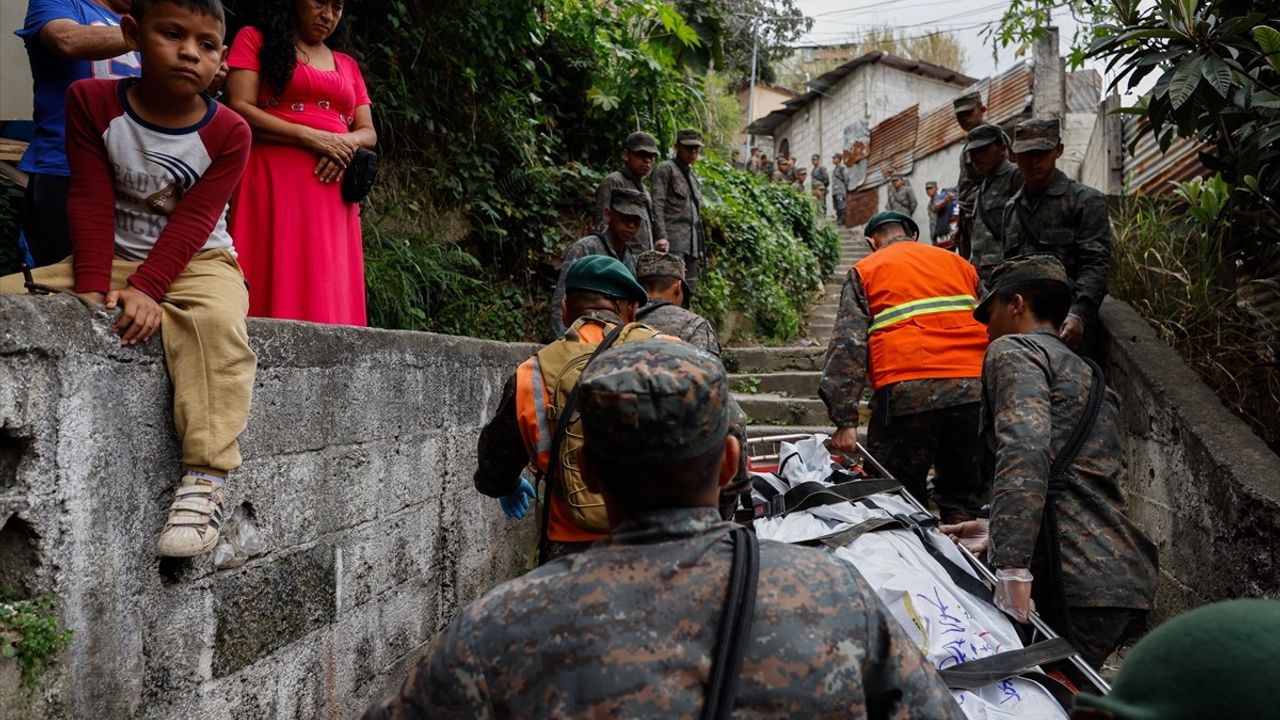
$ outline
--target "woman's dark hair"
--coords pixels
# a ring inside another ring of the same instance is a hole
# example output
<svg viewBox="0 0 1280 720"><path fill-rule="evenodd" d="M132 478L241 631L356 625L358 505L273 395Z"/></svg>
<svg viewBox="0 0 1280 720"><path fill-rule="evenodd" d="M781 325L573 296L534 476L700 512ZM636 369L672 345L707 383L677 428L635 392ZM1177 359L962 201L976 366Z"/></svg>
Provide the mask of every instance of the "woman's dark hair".
<svg viewBox="0 0 1280 720"><path fill-rule="evenodd" d="M1061 283L1050 281L1031 281L999 289L996 294L1001 301L1007 303L1016 295L1022 295L1033 313L1038 319L1050 321L1056 326L1060 326L1065 320L1070 310L1071 300L1071 290Z"/></svg>
<svg viewBox="0 0 1280 720"><path fill-rule="evenodd" d="M279 96L290 81L297 65L295 35L298 22L297 0L262 0L257 10L256 19L252 24L263 34L263 42L260 52L261 76L272 96ZM326 45L333 50L345 52L349 49L349 37L345 12L334 31L326 41Z"/></svg>

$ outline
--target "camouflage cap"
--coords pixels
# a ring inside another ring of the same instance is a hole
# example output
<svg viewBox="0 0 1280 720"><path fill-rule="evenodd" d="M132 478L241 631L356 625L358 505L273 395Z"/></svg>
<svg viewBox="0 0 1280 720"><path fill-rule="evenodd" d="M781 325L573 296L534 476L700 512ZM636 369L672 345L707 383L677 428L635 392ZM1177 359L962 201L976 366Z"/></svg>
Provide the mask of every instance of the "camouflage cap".
<svg viewBox="0 0 1280 720"><path fill-rule="evenodd" d="M683 280L685 276L685 264L680 254L645 251L638 256L636 262L636 277L638 281L650 277L670 277Z"/></svg>
<svg viewBox="0 0 1280 720"><path fill-rule="evenodd" d="M999 126L987 122L974 128L968 132L964 148L966 152L986 147L994 143L1006 146L1009 144L1008 138Z"/></svg>
<svg viewBox="0 0 1280 720"><path fill-rule="evenodd" d="M1034 282L1058 282L1069 289L1070 283L1065 268L1057 256L1046 254L1025 255L1003 263L992 270L986 293L973 313L973 317L984 324L989 322L989 312L991 303L998 292Z"/></svg>
<svg viewBox="0 0 1280 720"><path fill-rule="evenodd" d="M682 129L677 134L677 143L681 145L696 147L701 147L704 145L701 134L697 130L691 129Z"/></svg>
<svg viewBox="0 0 1280 720"><path fill-rule="evenodd" d="M872 216L868 222L864 229L864 235L869 236L879 227L888 223L900 223L906 226L910 232L918 238L919 234L919 228L916 222L909 216L897 211L882 211Z"/></svg>
<svg viewBox="0 0 1280 720"><path fill-rule="evenodd" d="M614 298L641 303L647 302L648 298L647 292L636 280L629 269L621 261L606 255L590 255L575 260L568 270L565 277L565 286L566 292L578 290L596 292Z"/></svg>
<svg viewBox="0 0 1280 720"><path fill-rule="evenodd" d="M610 198L610 209L614 212L632 216L643 217L648 213L648 200L642 192L631 188L613 188Z"/></svg>
<svg viewBox="0 0 1280 720"><path fill-rule="evenodd" d="M953 108L955 114L967 113L983 105L982 97L980 91L974 91L963 95L953 100Z"/></svg>
<svg viewBox="0 0 1280 720"><path fill-rule="evenodd" d="M1060 127L1060 121L1056 118L1034 118L1022 121L1015 126L1012 151L1014 154L1040 150L1052 150L1061 144Z"/></svg>
<svg viewBox="0 0 1280 720"><path fill-rule="evenodd" d="M584 451L615 460L668 463L691 459L722 445L729 433L729 391L727 377L719 359L683 342L657 339L624 343L599 354L583 372L579 383Z"/></svg>
<svg viewBox="0 0 1280 720"><path fill-rule="evenodd" d="M659 150L656 138L647 132L637 131L627 136L625 143L625 147L628 151L635 152L644 152L659 155Z"/></svg>

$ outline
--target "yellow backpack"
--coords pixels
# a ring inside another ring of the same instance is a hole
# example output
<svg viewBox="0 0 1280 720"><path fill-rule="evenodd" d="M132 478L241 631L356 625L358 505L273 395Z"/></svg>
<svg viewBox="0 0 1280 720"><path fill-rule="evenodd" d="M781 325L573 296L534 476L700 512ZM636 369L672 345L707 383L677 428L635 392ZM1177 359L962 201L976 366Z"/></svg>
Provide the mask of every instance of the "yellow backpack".
<svg viewBox="0 0 1280 720"><path fill-rule="evenodd" d="M600 321L588 318L582 318L575 322L563 341L550 344L537 353L544 386L550 390L551 402L547 409L548 419L555 427L547 475L549 487L567 503L571 521L583 530L600 533L608 533L609 525L602 497L588 490L582 480L578 459L583 443L581 419L577 411L577 389L580 376L595 355L613 345L654 338L661 333L639 322L615 327L599 345L570 339L578 337L577 330L583 323Z"/></svg>

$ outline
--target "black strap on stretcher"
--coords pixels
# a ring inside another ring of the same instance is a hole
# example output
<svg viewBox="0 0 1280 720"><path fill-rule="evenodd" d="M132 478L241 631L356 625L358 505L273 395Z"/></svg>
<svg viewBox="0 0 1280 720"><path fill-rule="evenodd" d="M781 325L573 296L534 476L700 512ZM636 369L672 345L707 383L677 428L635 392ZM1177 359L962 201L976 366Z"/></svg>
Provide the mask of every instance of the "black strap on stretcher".
<svg viewBox="0 0 1280 720"><path fill-rule="evenodd" d="M1033 644L1022 649L1006 651L998 654L962 663L938 672L949 688L970 691L1033 671L1037 666L1071 657L1076 654L1076 650L1065 638L1057 637Z"/></svg>
<svg viewBox="0 0 1280 720"><path fill-rule="evenodd" d="M891 479L863 479L828 485L813 481L798 484L784 493L779 491L761 477L753 478L753 488L766 498L766 503L747 510L740 510L734 513L734 521L745 524L757 519L777 517L793 512L831 504L861 500L875 494L887 492L901 487L901 483Z"/></svg>

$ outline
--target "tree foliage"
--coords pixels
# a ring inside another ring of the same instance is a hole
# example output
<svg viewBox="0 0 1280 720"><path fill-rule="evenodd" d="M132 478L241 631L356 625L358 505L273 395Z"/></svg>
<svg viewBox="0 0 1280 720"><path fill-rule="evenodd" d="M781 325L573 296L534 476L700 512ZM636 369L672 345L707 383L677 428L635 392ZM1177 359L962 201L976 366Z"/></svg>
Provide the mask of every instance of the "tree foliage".
<svg viewBox="0 0 1280 720"><path fill-rule="evenodd" d="M857 43L826 48L824 53L811 53L804 49L795 50L787 59L779 63L777 81L781 85L797 89L803 88L807 80L816 77L868 52L880 51L908 59L929 62L964 73L968 59L965 50L953 33L937 32L913 35L891 26L886 25L870 29Z"/></svg>
<svg viewBox="0 0 1280 720"><path fill-rule="evenodd" d="M813 20L803 15L795 0L679 0L678 7L694 27L713 28L721 46L716 66L725 71L734 83L746 82L750 78L753 44L756 50L757 80L764 82L776 81L776 64L790 55L792 44L812 28Z"/></svg>

